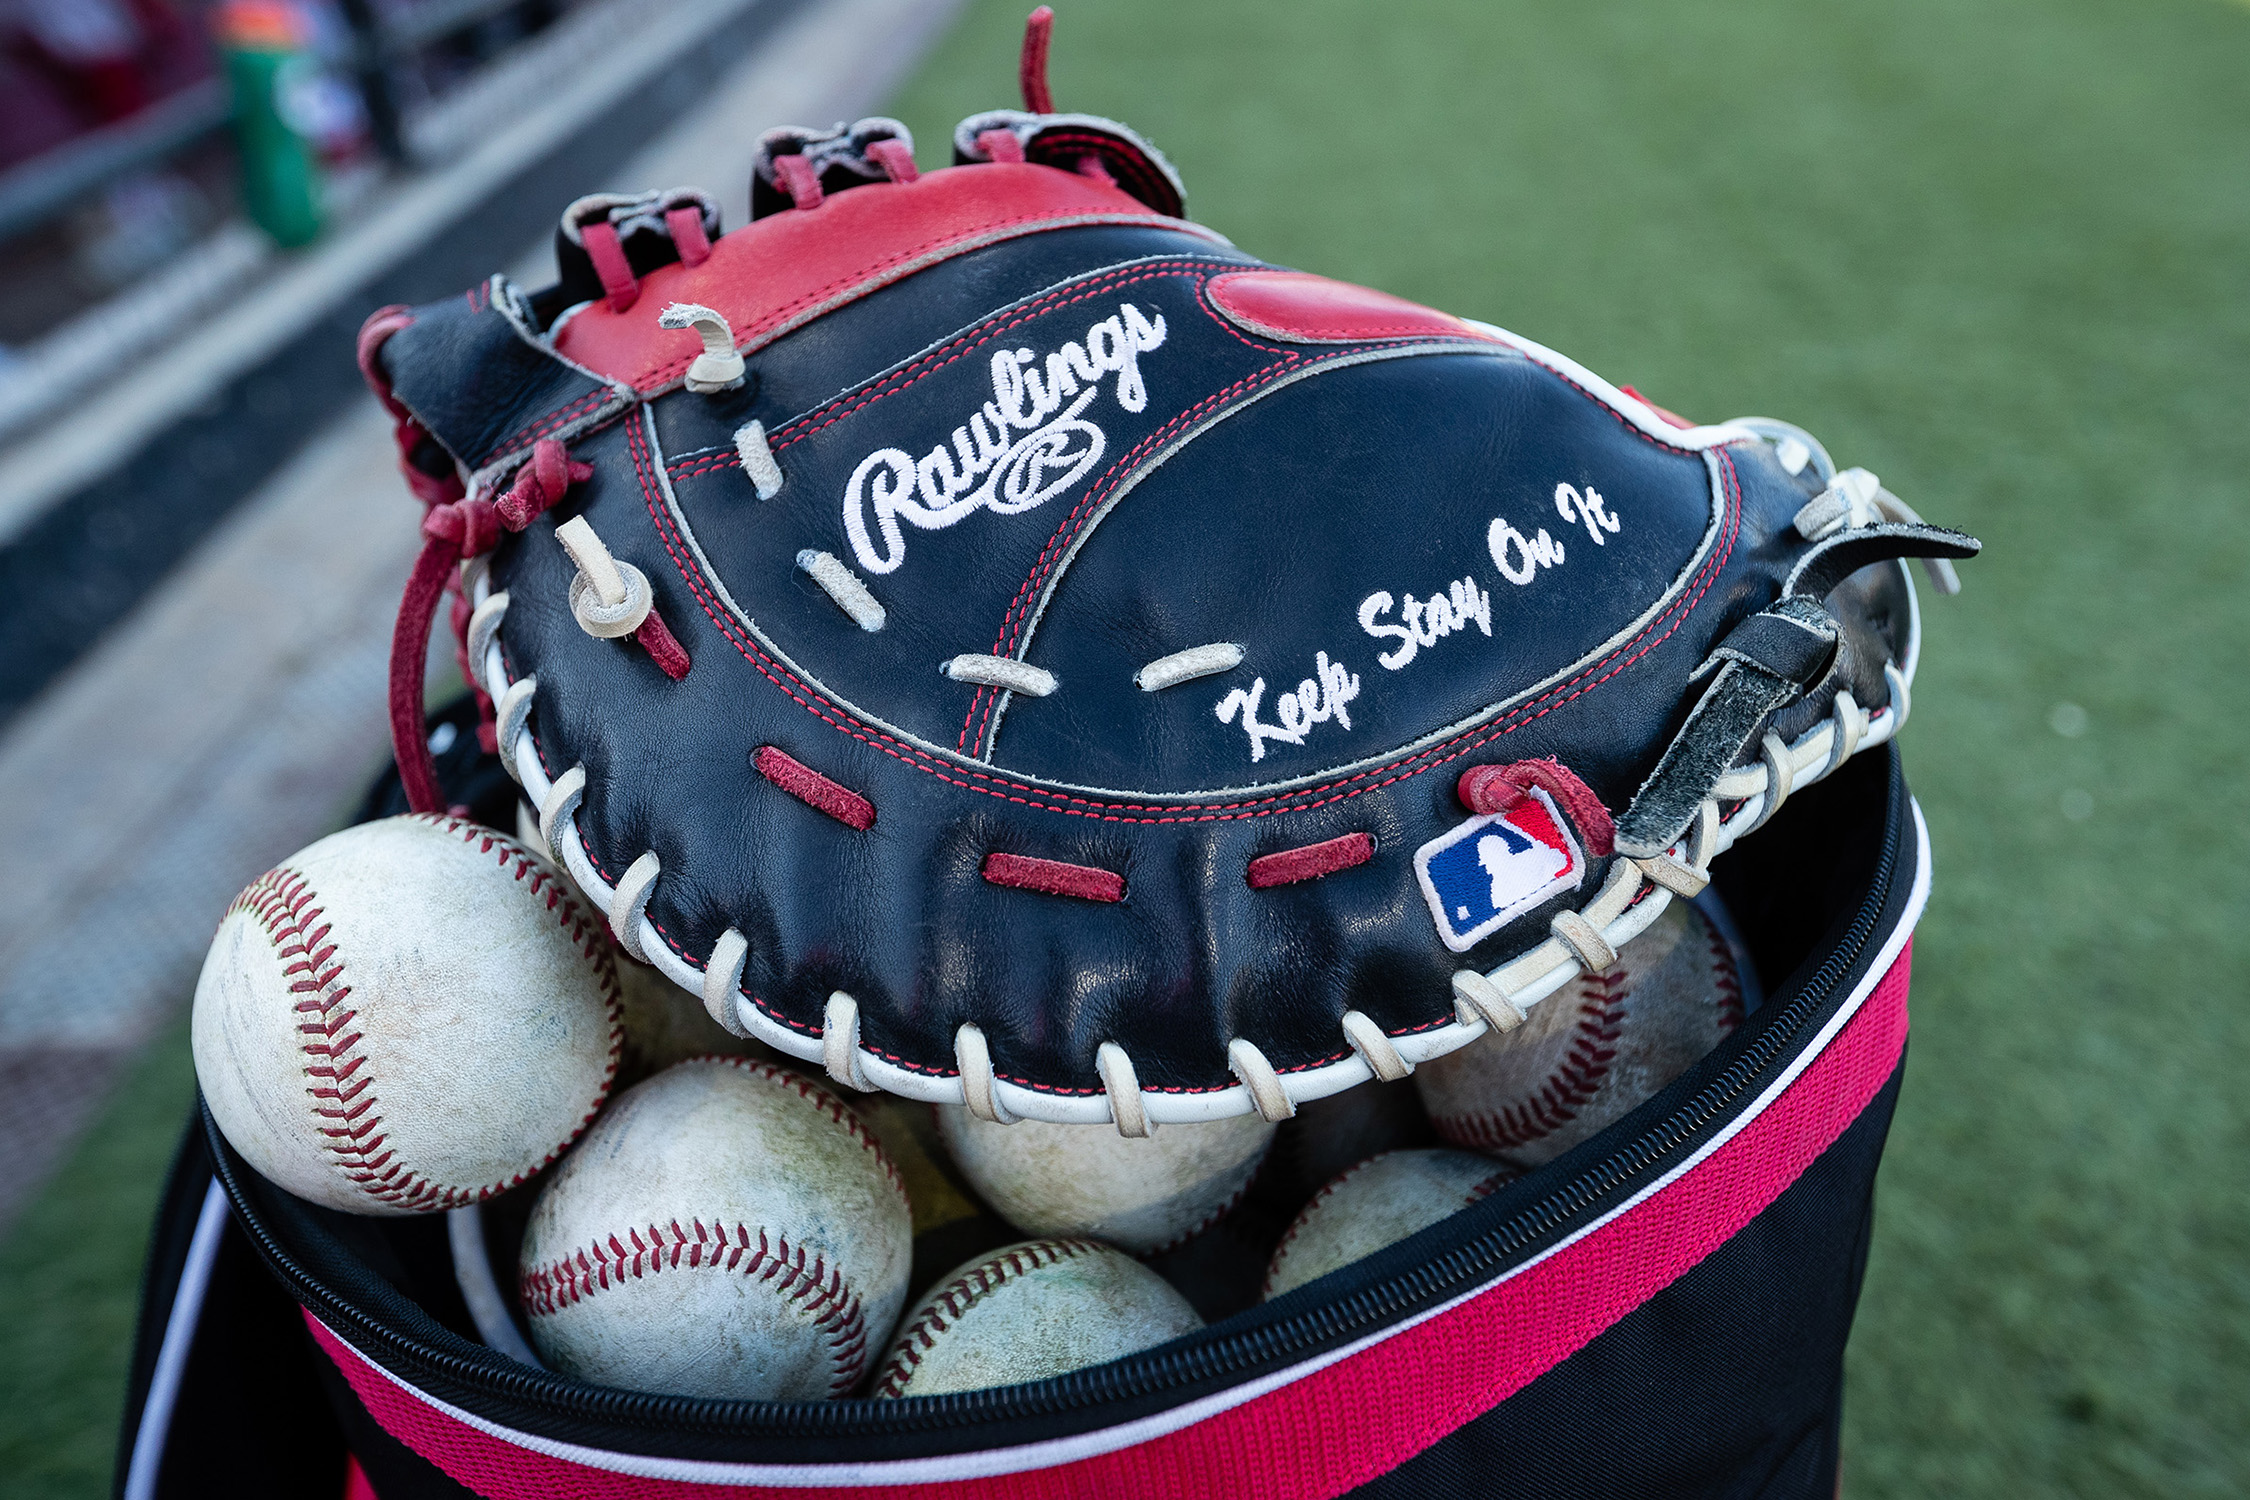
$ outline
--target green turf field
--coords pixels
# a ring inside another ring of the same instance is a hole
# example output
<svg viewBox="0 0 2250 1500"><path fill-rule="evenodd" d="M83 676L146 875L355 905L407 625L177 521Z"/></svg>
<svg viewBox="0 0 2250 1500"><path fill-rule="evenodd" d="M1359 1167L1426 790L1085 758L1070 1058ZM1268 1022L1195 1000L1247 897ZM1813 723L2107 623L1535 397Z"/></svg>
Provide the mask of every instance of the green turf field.
<svg viewBox="0 0 2250 1500"><path fill-rule="evenodd" d="M1194 213L1264 257L1370 283L1518 329L1694 417L1763 413L1801 422L1929 515L1987 540L1961 599L1925 602L1929 644L1905 751L1937 845L1938 887L1917 948L1916 1040L1881 1193L1870 1281L1849 1363L1848 1496L2236 1496L2250 1491L2250 1135L2250 859L2246 753L2250 543L2250 8L2208 0L1853 0L1849 3L1447 0L1223 6L1179 0L1064 0L1053 71L1060 105L1130 120L1181 165ZM107 1464L140 1224L178 1114L132 1094L0 1252L0 1490L95 1495ZM959 114L1011 102L1021 0L978 4L898 105L934 165ZM109 1248L36 1287L30 1269L58 1260L83 1213ZM184 1088L176 1046L150 1068L156 1094Z"/></svg>

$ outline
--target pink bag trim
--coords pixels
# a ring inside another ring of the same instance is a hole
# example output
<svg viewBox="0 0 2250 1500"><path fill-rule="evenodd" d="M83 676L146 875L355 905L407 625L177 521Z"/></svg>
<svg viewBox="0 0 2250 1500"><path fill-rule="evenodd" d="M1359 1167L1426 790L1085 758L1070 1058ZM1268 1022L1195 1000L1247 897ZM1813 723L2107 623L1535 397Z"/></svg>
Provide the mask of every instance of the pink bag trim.
<svg viewBox="0 0 2250 1500"><path fill-rule="evenodd" d="M1699 1263L1771 1203L1862 1114L1896 1069L1907 1035L1911 940L1905 940L1890 967L1835 1019L1829 1042L1716 1141L1638 1199L1494 1284L1349 1348L1143 1423L1024 1448L864 1465L742 1465L663 1459L596 1450L505 1428L406 1386L305 1313L307 1325L380 1425L457 1481L495 1500L743 1500L766 1496L835 1500L1052 1500L1093 1494L1220 1493L1284 1500L1337 1494L1397 1466L1527 1385Z"/></svg>

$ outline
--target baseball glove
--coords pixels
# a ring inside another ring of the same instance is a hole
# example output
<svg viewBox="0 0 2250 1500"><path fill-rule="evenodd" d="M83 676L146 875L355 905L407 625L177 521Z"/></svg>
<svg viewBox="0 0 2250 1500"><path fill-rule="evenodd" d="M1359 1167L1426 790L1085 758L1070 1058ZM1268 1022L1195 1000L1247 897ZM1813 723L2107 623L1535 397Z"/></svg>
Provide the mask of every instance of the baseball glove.
<svg viewBox="0 0 2250 1500"><path fill-rule="evenodd" d="M1009 1118L1149 1125L1293 1107L1371 1077L1393 1078L1498 1026L1613 954L1793 792L1899 732L1918 649L1914 593L1899 558L1968 558L1975 540L1931 525L1795 427L1758 419L1694 426L1527 339L1378 292L1262 263L1187 218L1173 167L1125 126L1050 108L1038 22L1025 53L1026 110L975 115L955 132L952 168L920 173L898 122L769 134L757 160L753 223L726 235L699 192L582 198L562 220L556 285L527 295L501 276L448 303L375 315L360 350L428 514L392 661L395 746L415 806L439 802L419 719L426 636L449 590L469 678L489 697L485 732L537 811L541 832L629 949L702 998L720 1023L823 1066L838 1080Z"/></svg>

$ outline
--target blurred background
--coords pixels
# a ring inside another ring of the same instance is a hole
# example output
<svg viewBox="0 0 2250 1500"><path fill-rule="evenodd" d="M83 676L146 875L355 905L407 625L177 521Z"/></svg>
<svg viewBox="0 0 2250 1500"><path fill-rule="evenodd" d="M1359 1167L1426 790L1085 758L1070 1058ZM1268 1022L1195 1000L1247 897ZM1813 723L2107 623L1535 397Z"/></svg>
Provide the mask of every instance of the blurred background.
<svg viewBox="0 0 2250 1500"><path fill-rule="evenodd" d="M1062 0L1052 72L1060 106L1129 121L1179 164L1195 216L1264 258L1366 283L1517 330L1700 420L1754 412L1799 422L1929 516L1986 540L1959 599L1926 601L1927 646L1903 753L1936 842L1937 888L1917 943L1913 1042L1848 1369L1845 1496L2195 1496L2250 1494L2250 879L2250 7L2237 0L1586 0L1300 0L1289 6ZM1013 103L1020 0L0 0L0 1495L79 1497L107 1493L148 1218L193 1095L184 1014L205 941L238 886L340 821L384 759L382 661L418 518L352 363L353 331L374 306L444 297L499 269L542 283L554 217L581 192L699 183L741 224L757 132L886 111L908 122L935 167L961 114Z"/></svg>

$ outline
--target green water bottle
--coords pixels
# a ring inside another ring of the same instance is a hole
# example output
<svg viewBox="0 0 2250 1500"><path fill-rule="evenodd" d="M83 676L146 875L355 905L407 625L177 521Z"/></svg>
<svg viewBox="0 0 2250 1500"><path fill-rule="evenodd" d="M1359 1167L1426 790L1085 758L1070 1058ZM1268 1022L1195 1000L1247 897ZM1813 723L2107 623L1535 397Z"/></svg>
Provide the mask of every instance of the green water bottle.
<svg viewBox="0 0 2250 1500"><path fill-rule="evenodd" d="M271 238L284 248L302 246L316 238L321 228L321 173L317 146L292 123L291 95L316 74L318 65L307 50L308 29L295 7L284 0L230 0L218 8L213 22L231 90L245 212Z"/></svg>

